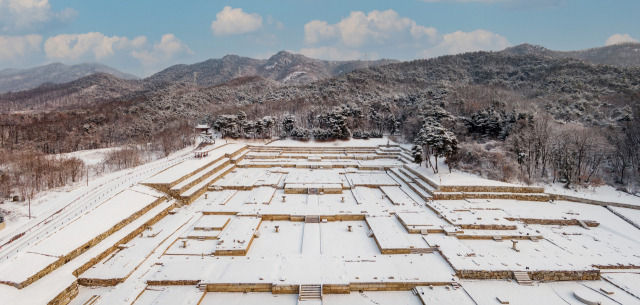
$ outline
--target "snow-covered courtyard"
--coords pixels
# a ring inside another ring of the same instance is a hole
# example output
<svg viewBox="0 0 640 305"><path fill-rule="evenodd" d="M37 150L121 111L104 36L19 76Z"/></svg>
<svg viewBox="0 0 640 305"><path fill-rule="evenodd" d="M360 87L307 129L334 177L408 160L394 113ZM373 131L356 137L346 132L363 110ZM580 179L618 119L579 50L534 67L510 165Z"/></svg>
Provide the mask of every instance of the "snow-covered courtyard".
<svg viewBox="0 0 640 305"><path fill-rule="evenodd" d="M559 191L488 180L458 172L449 173L443 162L439 174L412 163L407 149L385 139L310 143L287 140L261 145L230 143L200 148L201 158L189 152L130 172L125 183L103 183L87 193L91 200L75 199L57 204L66 208L31 227L24 225L25 233L10 243L11 234L0 235L0 304L15 304L331 304L640 304L640 198L583 194L559 197Z"/></svg>

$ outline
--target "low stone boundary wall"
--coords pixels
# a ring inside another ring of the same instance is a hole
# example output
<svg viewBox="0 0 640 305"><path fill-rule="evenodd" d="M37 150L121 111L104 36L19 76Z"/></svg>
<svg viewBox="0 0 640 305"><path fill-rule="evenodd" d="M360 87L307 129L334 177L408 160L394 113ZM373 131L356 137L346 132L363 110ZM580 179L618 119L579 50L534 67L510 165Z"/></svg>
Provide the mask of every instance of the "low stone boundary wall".
<svg viewBox="0 0 640 305"><path fill-rule="evenodd" d="M458 224L457 226L461 228L461 229L476 230L516 230L518 226L514 225L507 225L487 224L483 225L471 224Z"/></svg>
<svg viewBox="0 0 640 305"><path fill-rule="evenodd" d="M524 218L504 218L511 221L519 221L526 224L554 225L565 225L565 226L569 225L580 226L579 219L546 219ZM600 223L590 220L582 220L586 225L590 227L597 227Z"/></svg>
<svg viewBox="0 0 640 305"><path fill-rule="evenodd" d="M306 220L304 215L277 214L260 214L264 222L265 221L282 221L303 222ZM320 215L320 220L325 220L330 222L337 221L365 221L365 214L339 214L337 215Z"/></svg>
<svg viewBox="0 0 640 305"><path fill-rule="evenodd" d="M419 286L444 286L449 285L453 282L363 282L355 283L336 284L322 284L322 290L323 294L348 294L352 291L408 291ZM299 294L299 284L285 284L263 283L207 283L205 284L198 284L206 286L206 292L270 292L274 294ZM149 281L148 285L157 286L180 285L196 285L195 281Z"/></svg>
<svg viewBox="0 0 640 305"><path fill-rule="evenodd" d="M543 270L539 271L526 271L532 280L545 281L573 281L596 280L600 280L600 270L567 271L562 271ZM492 271L484 270L456 270L457 276L462 279L511 279L515 278L513 272L509 270L496 270Z"/></svg>
<svg viewBox="0 0 640 305"><path fill-rule="evenodd" d="M511 193L489 192L476 192L472 193L460 192L445 192L439 191L433 193L434 200L453 200L476 199L505 199L509 200L530 201L535 201L546 202L551 198L547 194L541 193Z"/></svg>
<svg viewBox="0 0 640 305"><path fill-rule="evenodd" d="M506 193L544 193L544 188L540 187L518 186L464 186L460 185L456 186L444 185L440 185L438 189L442 192L483 192Z"/></svg>
<svg viewBox="0 0 640 305"><path fill-rule="evenodd" d="M633 209L640 210L640 205L634 205L621 203L601 201L584 198L577 197L565 195L549 193L550 199L555 200L568 201L588 204L604 206L612 206ZM640 201L640 197L638 200Z"/></svg>

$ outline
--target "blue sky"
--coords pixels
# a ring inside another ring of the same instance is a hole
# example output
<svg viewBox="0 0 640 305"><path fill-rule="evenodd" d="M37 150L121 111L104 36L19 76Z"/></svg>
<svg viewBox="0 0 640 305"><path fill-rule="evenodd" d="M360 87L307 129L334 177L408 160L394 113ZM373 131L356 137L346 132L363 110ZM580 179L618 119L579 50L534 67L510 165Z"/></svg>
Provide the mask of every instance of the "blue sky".
<svg viewBox="0 0 640 305"><path fill-rule="evenodd" d="M230 2L206 0L171 1L165 0L0 0L0 69L29 67L55 62L70 64L85 62L99 62L139 76L146 76L177 63L192 63L229 54L265 58L283 49L312 57L337 60L389 58L407 60L480 50L500 50L506 47L527 42L558 50L575 50L640 39L640 0L420 0L385 1L373 0L312 1L308 0L238 0Z"/></svg>

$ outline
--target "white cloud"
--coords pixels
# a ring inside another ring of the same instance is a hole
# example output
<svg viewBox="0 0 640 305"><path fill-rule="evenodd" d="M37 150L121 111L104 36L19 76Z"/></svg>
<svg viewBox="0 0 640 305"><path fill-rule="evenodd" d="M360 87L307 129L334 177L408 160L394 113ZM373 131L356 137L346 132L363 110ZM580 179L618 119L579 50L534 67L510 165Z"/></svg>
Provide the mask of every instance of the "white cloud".
<svg viewBox="0 0 640 305"><path fill-rule="evenodd" d="M337 41L349 47L358 47L366 45L382 45L396 42L421 41L433 42L437 36L437 29L430 27L419 26L415 21L405 17L401 18L394 10L380 11L375 10L366 14L360 11L354 11L346 18L335 24L328 24L326 21L314 20L305 25L305 42L309 44L314 44L325 42Z"/></svg>
<svg viewBox="0 0 640 305"><path fill-rule="evenodd" d="M166 63L177 56L184 54L192 54L192 51L179 39L173 34L164 34L162 37L160 42L156 42L151 50L143 50L141 51L135 50L130 53L134 58L139 59L144 66L151 66Z"/></svg>
<svg viewBox="0 0 640 305"><path fill-rule="evenodd" d="M98 32L90 32L82 34L62 34L48 38L45 43L44 48L47 57L51 59L58 59L74 61L81 59L93 59L98 60L107 58L113 56L117 51L140 48L146 44L146 37L142 36L132 39L116 36L107 36Z"/></svg>
<svg viewBox="0 0 640 305"><path fill-rule="evenodd" d="M443 35L441 43L431 48L426 49L421 52L422 57L432 57L449 54L456 54L475 51L493 51L502 50L510 46L509 41L503 36L484 30L477 30L470 32L465 32L459 31Z"/></svg>
<svg viewBox="0 0 640 305"><path fill-rule="evenodd" d="M341 49L336 47L322 46L323 47L308 48L304 48L299 51L299 53L311 58L330 60L356 60L364 58L365 54L357 50L349 49ZM369 59L376 59L378 56L374 53L366 54Z"/></svg>
<svg viewBox="0 0 640 305"><path fill-rule="evenodd" d="M399 16L394 10L380 11L374 11L368 13L357 11L351 12L349 16L334 24L321 20L314 20L307 23L304 28L306 48L302 49L301 53L310 57L336 60L351 59L363 59L365 54L369 57L378 57L378 54L394 54L390 57L412 59L417 55L423 57L432 57L442 55L484 50L501 50L511 45L505 37L485 30L478 30L467 32L459 31L440 35L435 28L417 24L414 20Z"/></svg>
<svg viewBox="0 0 640 305"><path fill-rule="evenodd" d="M639 42L638 40L632 37L628 34L614 34L608 38L605 43L605 46L615 45L616 44L628 42Z"/></svg>
<svg viewBox="0 0 640 305"><path fill-rule="evenodd" d="M65 23L75 18L78 13L69 7L61 11L53 11L48 0L0 0L0 30L5 31L32 31L56 23Z"/></svg>
<svg viewBox="0 0 640 305"><path fill-rule="evenodd" d="M15 59L19 57L23 57L28 54L34 52L40 51L42 43L42 36L38 35L26 35L24 36L0 36L0 61L11 60Z"/></svg>
<svg viewBox="0 0 640 305"><path fill-rule="evenodd" d="M211 24L211 28L215 36L223 36L243 34L253 32L261 28L263 20L259 14L254 13L250 14L246 13L240 8L232 8L229 6L225 6L222 11L218 12L216 15L216 19Z"/></svg>

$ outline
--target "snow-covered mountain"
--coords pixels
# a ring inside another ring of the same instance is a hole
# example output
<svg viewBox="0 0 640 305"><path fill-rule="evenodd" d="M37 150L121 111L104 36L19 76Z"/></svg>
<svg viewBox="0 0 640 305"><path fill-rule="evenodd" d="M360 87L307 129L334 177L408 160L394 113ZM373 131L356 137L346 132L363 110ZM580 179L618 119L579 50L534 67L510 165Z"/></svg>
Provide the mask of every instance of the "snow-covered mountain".
<svg viewBox="0 0 640 305"><path fill-rule="evenodd" d="M202 62L189 65L180 64L172 66L145 79L152 82L164 81L194 83L200 86L210 86L220 84L236 78L250 76L259 76L286 84L299 84L311 82L350 72L356 69L393 63L398 61L385 59L373 61L332 61L313 59L300 54L293 54L285 51L281 51L267 59L256 59L231 55L227 55L220 59L210 59Z"/></svg>
<svg viewBox="0 0 640 305"><path fill-rule="evenodd" d="M86 63L75 65L67 65L60 63L51 63L53 64L26 69L8 69L0 70L0 93L12 91L13 92L31 89L46 83L53 83L58 84L70 82L97 73L106 73L122 79L137 79L136 76L122 72L110 67L96 63Z"/></svg>
<svg viewBox="0 0 640 305"><path fill-rule="evenodd" d="M526 55L531 54L542 55L557 58L572 58L586 61L591 63L609 65L624 67L636 67L640 66L640 43L620 43L620 44L574 51L554 51L538 45L524 44L508 48L501 52L516 55Z"/></svg>

